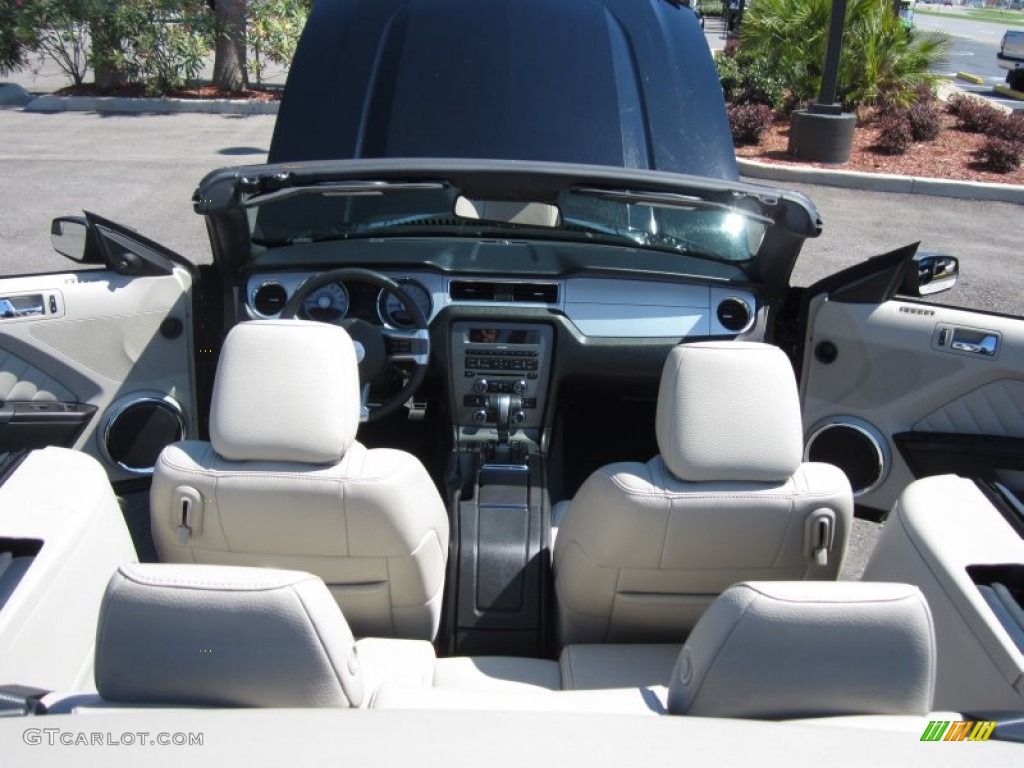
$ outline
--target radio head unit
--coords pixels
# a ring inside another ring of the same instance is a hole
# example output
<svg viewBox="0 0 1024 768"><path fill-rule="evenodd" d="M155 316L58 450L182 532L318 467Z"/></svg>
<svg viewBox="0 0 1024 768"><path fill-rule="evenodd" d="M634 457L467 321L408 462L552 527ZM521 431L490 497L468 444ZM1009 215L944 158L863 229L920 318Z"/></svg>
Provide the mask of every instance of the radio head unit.
<svg viewBox="0 0 1024 768"><path fill-rule="evenodd" d="M542 324L461 321L453 324L451 331L453 412L458 426L480 428L497 436L501 430L541 429L550 371L553 329Z"/></svg>

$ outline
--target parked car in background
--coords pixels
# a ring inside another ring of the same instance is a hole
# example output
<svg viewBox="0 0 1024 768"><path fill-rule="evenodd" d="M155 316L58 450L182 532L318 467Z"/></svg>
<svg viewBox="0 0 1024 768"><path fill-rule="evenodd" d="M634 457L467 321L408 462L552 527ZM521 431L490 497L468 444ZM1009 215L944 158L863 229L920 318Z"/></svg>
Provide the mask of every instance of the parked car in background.
<svg viewBox="0 0 1024 768"><path fill-rule="evenodd" d="M1006 81L1010 87L1016 90L1024 90L1024 30L1007 30L1002 39L997 57L997 65L1001 68L1007 70Z"/></svg>

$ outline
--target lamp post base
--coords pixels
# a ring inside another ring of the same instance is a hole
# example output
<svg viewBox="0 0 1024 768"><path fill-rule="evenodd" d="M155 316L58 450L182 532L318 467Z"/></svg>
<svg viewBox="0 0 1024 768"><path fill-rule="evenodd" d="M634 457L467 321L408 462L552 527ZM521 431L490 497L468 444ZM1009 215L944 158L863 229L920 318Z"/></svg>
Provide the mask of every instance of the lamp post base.
<svg viewBox="0 0 1024 768"><path fill-rule="evenodd" d="M814 105L809 110L800 110L792 112L788 149L789 153L800 159L833 164L847 163L851 153L854 129L856 120L853 114Z"/></svg>

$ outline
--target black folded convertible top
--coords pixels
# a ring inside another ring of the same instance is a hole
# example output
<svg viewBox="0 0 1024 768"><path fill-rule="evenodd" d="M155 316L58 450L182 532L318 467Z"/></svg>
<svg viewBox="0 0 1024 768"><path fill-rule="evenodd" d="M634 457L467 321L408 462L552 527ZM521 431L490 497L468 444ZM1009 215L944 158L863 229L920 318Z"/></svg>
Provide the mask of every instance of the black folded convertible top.
<svg viewBox="0 0 1024 768"><path fill-rule="evenodd" d="M317 0L293 61L270 152L270 162L383 157L445 157L553 161L670 171L733 180L738 175L720 85L704 36L691 10L668 0Z"/></svg>

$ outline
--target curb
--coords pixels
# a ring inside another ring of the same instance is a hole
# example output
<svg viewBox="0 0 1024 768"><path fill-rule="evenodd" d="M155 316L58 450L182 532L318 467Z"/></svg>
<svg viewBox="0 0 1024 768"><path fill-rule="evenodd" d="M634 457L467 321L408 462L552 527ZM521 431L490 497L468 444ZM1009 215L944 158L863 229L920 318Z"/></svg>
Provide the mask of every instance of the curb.
<svg viewBox="0 0 1024 768"><path fill-rule="evenodd" d="M983 85L985 81L982 77L975 75L963 72L959 72L956 74L956 78L979 85Z"/></svg>
<svg viewBox="0 0 1024 768"><path fill-rule="evenodd" d="M1024 185L973 182L882 174L871 174L862 172L776 165L737 157L737 163L740 175L755 179L812 184L877 192L897 193L1024 204Z"/></svg>
<svg viewBox="0 0 1024 768"><path fill-rule="evenodd" d="M259 102L244 100L195 99L96 97L41 95L31 100L23 109L28 112L52 113L74 111L89 111L124 114L165 114L188 113L244 115L277 114L280 101Z"/></svg>
<svg viewBox="0 0 1024 768"><path fill-rule="evenodd" d="M993 91L1007 97L1017 100L1024 100L1024 92L1013 89L1005 85L997 84L993 86Z"/></svg>
<svg viewBox="0 0 1024 768"><path fill-rule="evenodd" d="M0 106L6 106L23 107L29 103L32 99L31 95L20 85L12 83L0 83Z"/></svg>

